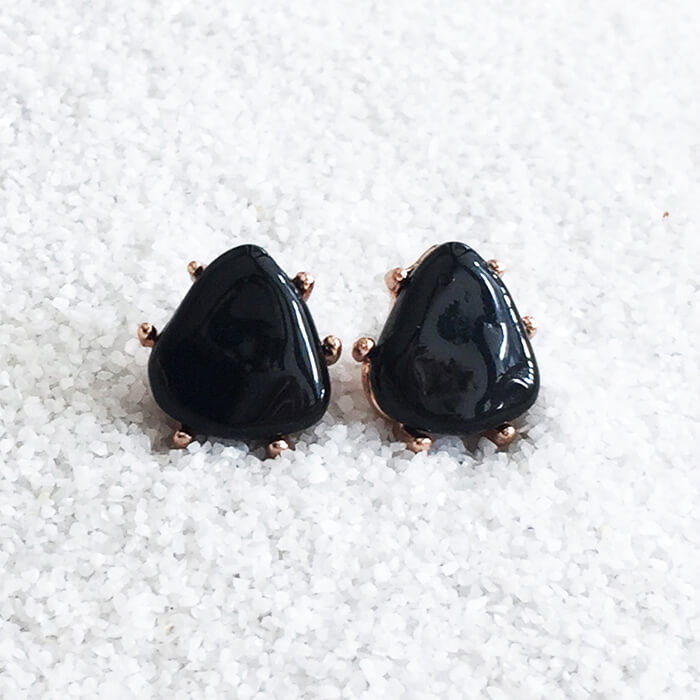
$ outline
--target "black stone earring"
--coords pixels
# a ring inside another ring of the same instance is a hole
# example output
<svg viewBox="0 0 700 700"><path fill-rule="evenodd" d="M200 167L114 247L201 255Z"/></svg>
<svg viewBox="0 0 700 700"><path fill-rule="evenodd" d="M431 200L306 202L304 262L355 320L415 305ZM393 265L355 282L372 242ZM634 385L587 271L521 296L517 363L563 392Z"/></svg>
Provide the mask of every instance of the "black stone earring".
<svg viewBox="0 0 700 700"><path fill-rule="evenodd" d="M380 413L394 422L394 434L415 452L430 450L434 435L466 435L483 433L500 447L508 445L517 433L511 422L532 406L538 394L540 382L539 373L530 341L536 330L533 318L526 316L521 318L501 277L505 268L497 261L486 261L463 243L447 243L431 248L411 268L395 268L386 275L386 282L395 302L378 342L368 337L360 338L353 347L353 358L362 364L363 385L369 401Z"/></svg>
<svg viewBox="0 0 700 700"><path fill-rule="evenodd" d="M186 447L197 434L221 438L265 441L267 456L276 456L290 446L288 434L302 430L318 422L326 411L330 396L330 382L327 367L338 360L342 349L341 340L330 335L321 343L306 303L314 284L311 275L300 273L290 280L263 248L252 245L243 245L227 251L206 267L195 262L188 265L193 285L161 334L149 323L139 325L138 336L143 346L153 347L148 364L148 376L155 401L165 413L181 424L172 437L176 447Z"/></svg>

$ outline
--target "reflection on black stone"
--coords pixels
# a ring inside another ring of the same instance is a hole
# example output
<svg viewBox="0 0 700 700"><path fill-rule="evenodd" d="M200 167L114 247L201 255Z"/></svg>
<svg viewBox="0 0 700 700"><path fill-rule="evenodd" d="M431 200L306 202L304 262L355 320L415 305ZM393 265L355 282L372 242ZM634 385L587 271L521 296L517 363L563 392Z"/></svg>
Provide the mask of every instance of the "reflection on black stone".
<svg viewBox="0 0 700 700"><path fill-rule="evenodd" d="M372 357L371 383L379 406L392 418L420 430L440 434L467 434L494 427L523 413L535 402L539 388L539 375L530 344L508 290L477 253L462 243L447 243L436 248L413 272L390 314Z"/></svg>
<svg viewBox="0 0 700 700"><path fill-rule="evenodd" d="M255 246L241 246L226 252L204 270L160 336L149 360L149 376L155 400L167 414L200 433L223 438L267 439L306 428L320 420L327 407L330 394L328 373L317 334L311 316L291 282L264 250Z"/></svg>
<svg viewBox="0 0 700 700"><path fill-rule="evenodd" d="M464 392L469 390L472 385L474 371L461 368L453 357L446 362L436 360L425 355L425 348L420 349L424 352L416 358L416 378L419 384L421 393L438 392L446 394L456 392Z"/></svg>
<svg viewBox="0 0 700 700"><path fill-rule="evenodd" d="M472 326L475 321L465 316L462 311L464 305L457 300L453 300L439 317L437 330L438 334L442 339L458 344L466 343L472 334Z"/></svg>

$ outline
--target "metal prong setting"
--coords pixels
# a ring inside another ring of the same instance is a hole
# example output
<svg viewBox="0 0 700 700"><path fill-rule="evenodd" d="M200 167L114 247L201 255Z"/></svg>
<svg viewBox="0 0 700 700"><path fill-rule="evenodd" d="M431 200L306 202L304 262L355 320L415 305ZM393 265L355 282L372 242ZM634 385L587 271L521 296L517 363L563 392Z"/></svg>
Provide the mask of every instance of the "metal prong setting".
<svg viewBox="0 0 700 700"><path fill-rule="evenodd" d="M340 358L342 351L342 343L341 339L334 335L330 335L325 337L322 343L322 349L326 363L329 366L335 364Z"/></svg>
<svg viewBox="0 0 700 700"><path fill-rule="evenodd" d="M206 266L202 264L197 261L193 260L188 263L187 270L193 282L200 277Z"/></svg>
<svg viewBox="0 0 700 700"><path fill-rule="evenodd" d="M291 444L289 438L281 437L267 444L265 450L266 458L276 458L283 452L291 448Z"/></svg>
<svg viewBox="0 0 700 700"><path fill-rule="evenodd" d="M417 261L407 268L398 267L391 270L385 275L385 283L393 299L396 299L406 281L407 281L411 274L420 264L437 246L433 245L425 251Z"/></svg>
<svg viewBox="0 0 700 700"><path fill-rule="evenodd" d="M395 437L406 444L407 449L414 453L426 452L430 450L434 441L429 435L406 428L406 426L400 423L395 423L393 430Z"/></svg>
<svg viewBox="0 0 700 700"><path fill-rule="evenodd" d="M497 447L502 448L506 447L512 443L518 433L516 429L511 423L505 423L497 428L485 431L483 434L486 438L492 441Z"/></svg>
<svg viewBox="0 0 700 700"><path fill-rule="evenodd" d="M375 348L375 342L373 338L369 337L362 337L353 344L352 355L353 359L357 362L363 362L368 359L369 354Z"/></svg>
<svg viewBox="0 0 700 700"><path fill-rule="evenodd" d="M291 280L304 301L308 300L314 287L315 281L312 275L306 272L300 272Z"/></svg>
<svg viewBox="0 0 700 700"><path fill-rule="evenodd" d="M156 327L149 323L145 322L139 325L137 333L138 338L142 346L147 347L153 347L158 339L158 333Z"/></svg>
<svg viewBox="0 0 700 700"><path fill-rule="evenodd" d="M492 259L488 261L488 265L492 272L501 277L505 274L506 270L506 266L500 261L496 259Z"/></svg>
<svg viewBox="0 0 700 700"><path fill-rule="evenodd" d="M377 414L388 420L392 420L381 409L375 397L370 378L371 366L372 364L370 355L376 344L373 338L369 337L362 337L355 342L352 351L352 355L355 360L361 364L361 378L363 390L370 406L375 410Z"/></svg>
<svg viewBox="0 0 700 700"><path fill-rule="evenodd" d="M402 286L405 282L409 274L409 270L400 267L396 267L385 274L385 281L387 288L394 299L398 296Z"/></svg>
<svg viewBox="0 0 700 700"><path fill-rule="evenodd" d="M181 428L175 431L172 437L172 442L174 447L178 449L184 449L194 440L194 436L183 426Z"/></svg>
<svg viewBox="0 0 700 700"><path fill-rule="evenodd" d="M538 328L535 319L531 316L527 315L522 317L522 321L526 331L529 338L532 338L536 333Z"/></svg>

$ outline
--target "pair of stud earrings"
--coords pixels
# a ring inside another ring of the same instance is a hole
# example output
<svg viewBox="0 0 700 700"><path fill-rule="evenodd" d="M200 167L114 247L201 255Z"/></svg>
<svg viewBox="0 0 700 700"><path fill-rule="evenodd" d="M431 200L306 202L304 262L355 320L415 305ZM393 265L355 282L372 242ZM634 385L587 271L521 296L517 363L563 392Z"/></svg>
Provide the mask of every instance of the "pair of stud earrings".
<svg viewBox="0 0 700 700"><path fill-rule="evenodd" d="M147 370L154 399L163 411L180 424L173 436L174 446L184 448L199 434L220 438L264 441L269 458L290 447L289 434L311 427L323 417L331 397L328 367L338 361L343 347L339 337L329 335L321 342L306 304L314 285L313 277L303 272L290 279L261 247L245 244L225 252L207 267L192 261L187 268L194 283L162 333L149 323L140 324L137 334L143 346L152 347ZM501 448L511 443L517 433L511 422L532 406L539 392L539 372L530 341L536 327L531 317L520 316L501 278L505 268L496 260L486 261L464 243L447 243L430 248L412 267L392 269L385 278L394 303L378 342L366 336L354 343L353 358L361 363L363 388L371 406L393 423L395 436L414 452L430 450L434 436L484 434Z"/></svg>

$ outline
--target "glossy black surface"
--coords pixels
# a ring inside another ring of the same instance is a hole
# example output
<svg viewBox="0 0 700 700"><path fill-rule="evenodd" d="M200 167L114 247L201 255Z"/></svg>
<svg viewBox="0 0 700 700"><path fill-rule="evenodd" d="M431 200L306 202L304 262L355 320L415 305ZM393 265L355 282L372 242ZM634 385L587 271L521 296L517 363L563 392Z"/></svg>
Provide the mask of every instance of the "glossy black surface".
<svg viewBox="0 0 700 700"><path fill-rule="evenodd" d="M327 407L330 395L329 375L310 313L289 278L263 249L249 244L229 250L204 269L159 337L149 359L149 378L155 400L165 412L195 433L224 438L270 439L306 428L320 420Z"/></svg>
<svg viewBox="0 0 700 700"><path fill-rule="evenodd" d="M437 247L414 270L400 292L371 358L370 379L377 403L387 415L413 429L430 433L464 435L495 427L522 414L535 402L539 388L539 374L531 346L520 318L508 291L501 280L475 251L462 243L447 243Z"/></svg>

